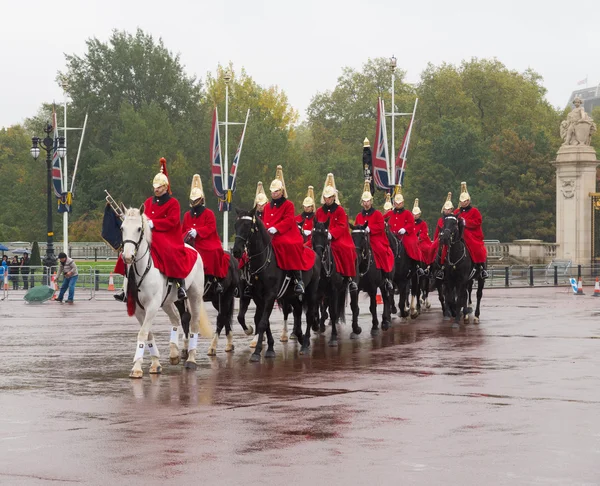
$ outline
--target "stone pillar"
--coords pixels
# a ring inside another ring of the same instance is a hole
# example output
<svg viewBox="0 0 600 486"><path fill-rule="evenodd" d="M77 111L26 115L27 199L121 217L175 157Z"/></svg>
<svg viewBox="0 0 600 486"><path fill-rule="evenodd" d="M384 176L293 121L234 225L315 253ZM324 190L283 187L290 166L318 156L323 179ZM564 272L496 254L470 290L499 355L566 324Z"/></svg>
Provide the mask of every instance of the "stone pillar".
<svg viewBox="0 0 600 486"><path fill-rule="evenodd" d="M591 264L592 221L590 193L596 193L596 169L600 162L596 158L595 150L590 145L564 145L558 151L556 161L551 162L556 168L556 225L557 259L571 260L574 265L581 264L587 265Z"/></svg>

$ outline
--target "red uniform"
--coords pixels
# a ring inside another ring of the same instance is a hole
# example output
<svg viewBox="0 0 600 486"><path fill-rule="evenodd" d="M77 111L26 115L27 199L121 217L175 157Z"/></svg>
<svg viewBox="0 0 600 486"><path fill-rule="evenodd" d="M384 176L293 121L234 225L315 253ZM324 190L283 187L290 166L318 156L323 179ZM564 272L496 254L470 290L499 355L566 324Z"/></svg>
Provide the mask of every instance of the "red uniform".
<svg viewBox="0 0 600 486"><path fill-rule="evenodd" d="M388 220L388 223L392 232L403 244L408 256L415 261L423 261L423 259L419 248L418 239L415 230L414 216L411 212L403 208L396 208L391 212L393 213ZM402 235L398 232L402 227L407 231Z"/></svg>
<svg viewBox="0 0 600 486"><path fill-rule="evenodd" d="M310 231L312 232L314 224L314 213L308 213L304 212L296 216L295 220L297 224L302 232L306 231ZM306 235L306 240L304 244L310 248L312 248L312 233Z"/></svg>
<svg viewBox="0 0 600 486"><path fill-rule="evenodd" d="M195 229L197 233L193 245L200 254L203 261L205 274L220 278L225 278L227 274L230 259L230 255L224 252L217 231L215 214L212 211L204 206L197 206L185 213L183 222L182 235L184 239L191 229Z"/></svg>
<svg viewBox="0 0 600 486"><path fill-rule="evenodd" d="M263 221L267 229L274 227L278 231L273 235L272 242L275 253L278 266L283 270L296 271L294 270L308 271L314 266L315 260L315 253L309 248L304 245L303 239L297 227L295 220L293 203L283 197L272 201L264 207Z"/></svg>
<svg viewBox="0 0 600 486"><path fill-rule="evenodd" d="M487 251L484 242L484 235L482 229L482 217L480 211L476 208L470 205L469 206L455 210L454 214L464 219L465 223L465 228L463 237L472 259L475 264L485 263L487 258Z"/></svg>
<svg viewBox="0 0 600 486"><path fill-rule="evenodd" d="M349 231L348 219L346 213L342 207L335 203L329 206L325 205L317 209L316 217L318 222L326 222L329 218L329 231L332 237L331 246L337 271L343 276L348 277L356 277L356 253L355 246Z"/></svg>
<svg viewBox="0 0 600 486"><path fill-rule="evenodd" d="M423 258L423 262L427 265L429 265L434 261L435 257L435 250L437 250L437 243L435 246L429 237L427 224L424 220L420 219L415 220L415 231L419 243L419 247Z"/></svg>
<svg viewBox="0 0 600 486"><path fill-rule="evenodd" d="M433 258L435 261L439 248L439 233L443 230L444 222L444 216L439 218L437 223L434 235L434 239L432 245L431 251L432 251ZM447 252L447 246L443 246L441 254L439 264L444 265Z"/></svg>
<svg viewBox="0 0 600 486"><path fill-rule="evenodd" d="M149 197L144 204L144 214L153 222L151 252L154 265L161 273L171 278L186 278L191 271L199 254L193 249L185 246L181 237L180 207L179 202L168 194L159 197ZM115 272L125 276L125 264L120 256L114 268Z"/></svg>
<svg viewBox="0 0 600 486"><path fill-rule="evenodd" d="M384 220L386 221L390 220L389 219L393 214L393 210L389 210L383 214Z"/></svg>
<svg viewBox="0 0 600 486"><path fill-rule="evenodd" d="M355 225L363 225L368 222L368 226L370 229L370 238L371 246L374 256L376 267L386 272L391 272L394 267L394 257L385 230L385 225L383 215L378 210L372 209L362 211L356 216Z"/></svg>

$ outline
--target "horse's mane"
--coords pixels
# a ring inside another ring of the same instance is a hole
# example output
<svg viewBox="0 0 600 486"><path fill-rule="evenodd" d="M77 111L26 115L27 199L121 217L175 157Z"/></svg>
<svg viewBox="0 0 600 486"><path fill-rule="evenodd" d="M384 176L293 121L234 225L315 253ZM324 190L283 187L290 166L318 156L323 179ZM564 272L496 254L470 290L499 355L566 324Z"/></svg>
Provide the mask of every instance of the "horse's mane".
<svg viewBox="0 0 600 486"><path fill-rule="evenodd" d="M256 217L255 219L257 227L258 227L259 231L259 235L261 236L262 240L265 245L269 245L271 241L271 238L263 222L260 218Z"/></svg>
<svg viewBox="0 0 600 486"><path fill-rule="evenodd" d="M142 230L144 235L144 239L145 239L148 245L151 245L152 237L152 233L148 225L148 219L146 215L142 213ZM136 219L140 217L140 209L136 208L131 208L131 207L126 210L125 215L125 219L124 223L129 218L136 218Z"/></svg>

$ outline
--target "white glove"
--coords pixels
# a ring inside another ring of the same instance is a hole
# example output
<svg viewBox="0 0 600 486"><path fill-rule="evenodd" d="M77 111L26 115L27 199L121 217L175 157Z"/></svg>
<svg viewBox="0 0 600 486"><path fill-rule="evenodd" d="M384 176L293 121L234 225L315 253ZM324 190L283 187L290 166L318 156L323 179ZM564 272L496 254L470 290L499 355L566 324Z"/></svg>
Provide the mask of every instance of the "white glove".
<svg viewBox="0 0 600 486"><path fill-rule="evenodd" d="M149 227L152 229L154 226L154 225L152 221L153 220L148 220L147 222Z"/></svg>
<svg viewBox="0 0 600 486"><path fill-rule="evenodd" d="M277 233L277 229L274 227L272 227L268 229L268 232L273 235L276 233Z"/></svg>
<svg viewBox="0 0 600 486"><path fill-rule="evenodd" d="M196 229L190 229L188 233L188 235L192 237L193 238L195 238L197 236L197 232Z"/></svg>
<svg viewBox="0 0 600 486"><path fill-rule="evenodd" d="M303 230L304 235L306 236L310 236L311 234L311 230Z"/></svg>
<svg viewBox="0 0 600 486"><path fill-rule="evenodd" d="M405 228L401 228L398 232L399 234L404 235L406 233L406 229Z"/></svg>
<svg viewBox="0 0 600 486"><path fill-rule="evenodd" d="M327 233L328 240L332 240L332 236L330 232Z"/></svg>
<svg viewBox="0 0 600 486"><path fill-rule="evenodd" d="M369 233L371 232L370 227L367 226L365 229L366 232Z"/></svg>

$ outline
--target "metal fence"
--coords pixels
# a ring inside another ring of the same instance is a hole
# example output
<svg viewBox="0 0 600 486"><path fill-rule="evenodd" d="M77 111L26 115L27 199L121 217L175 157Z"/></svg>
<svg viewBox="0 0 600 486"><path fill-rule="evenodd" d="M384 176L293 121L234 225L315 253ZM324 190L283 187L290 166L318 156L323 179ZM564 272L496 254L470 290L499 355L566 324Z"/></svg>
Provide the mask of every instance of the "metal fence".
<svg viewBox="0 0 600 486"><path fill-rule="evenodd" d="M554 261L546 265L515 265L509 266L493 265L488 267L489 278L486 281L486 287L527 287L550 286L561 286L570 285L570 279L573 278L577 279L581 278L584 285L590 285L594 284L597 277L600 277L600 265L577 265L573 266L570 261Z"/></svg>

